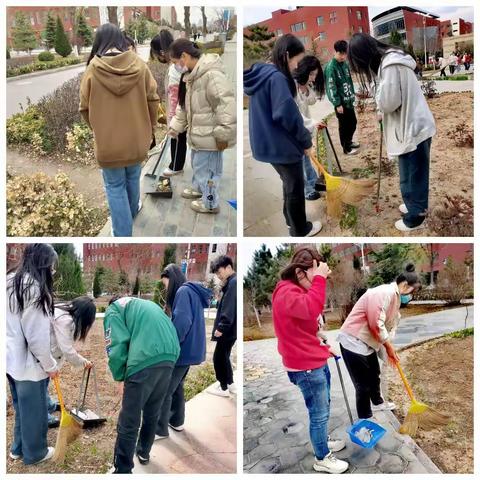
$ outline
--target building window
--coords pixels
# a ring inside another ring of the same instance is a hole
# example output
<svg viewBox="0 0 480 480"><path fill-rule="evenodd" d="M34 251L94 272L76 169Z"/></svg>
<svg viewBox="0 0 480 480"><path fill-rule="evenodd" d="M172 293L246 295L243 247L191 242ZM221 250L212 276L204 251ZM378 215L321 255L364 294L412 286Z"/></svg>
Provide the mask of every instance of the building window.
<svg viewBox="0 0 480 480"><path fill-rule="evenodd" d="M330 23L333 24L338 22L337 15L337 13L338 12L334 11L330 13Z"/></svg>
<svg viewBox="0 0 480 480"><path fill-rule="evenodd" d="M389 35L391 31L397 30L405 30L405 25L404 18L399 18L399 19L388 21L375 27L374 32L374 36L376 37Z"/></svg>
<svg viewBox="0 0 480 480"><path fill-rule="evenodd" d="M276 32L276 36L279 37L283 35L283 30L281 29L277 29Z"/></svg>
<svg viewBox="0 0 480 480"><path fill-rule="evenodd" d="M302 42L305 47L307 45L309 40L307 36L298 36L297 38Z"/></svg>
<svg viewBox="0 0 480 480"><path fill-rule="evenodd" d="M323 16L319 16L318 18L317 16L317 25L323 25L324 23L324 18Z"/></svg>
<svg viewBox="0 0 480 480"><path fill-rule="evenodd" d="M302 31L306 29L305 22L300 22L293 25L291 25L291 31L294 32Z"/></svg>
<svg viewBox="0 0 480 480"><path fill-rule="evenodd" d="M217 249L217 244L213 244L212 247L212 253L216 253Z"/></svg>
<svg viewBox="0 0 480 480"><path fill-rule="evenodd" d="M326 32L319 32L318 39L319 41L323 41L326 40L327 36Z"/></svg>
<svg viewBox="0 0 480 480"><path fill-rule="evenodd" d="M361 20L362 18L362 12L359 10L356 11L356 16L358 20Z"/></svg>

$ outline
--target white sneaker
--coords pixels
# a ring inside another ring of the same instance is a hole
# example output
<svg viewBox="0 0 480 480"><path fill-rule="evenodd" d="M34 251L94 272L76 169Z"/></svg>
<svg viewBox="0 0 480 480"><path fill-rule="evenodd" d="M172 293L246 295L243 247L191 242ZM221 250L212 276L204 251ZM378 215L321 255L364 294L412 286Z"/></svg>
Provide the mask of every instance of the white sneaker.
<svg viewBox="0 0 480 480"><path fill-rule="evenodd" d="M174 426L170 424L169 423L169 427L178 432L180 432L184 430L184 426L183 424L179 426Z"/></svg>
<svg viewBox="0 0 480 480"><path fill-rule="evenodd" d="M48 447L47 454L40 460L34 463L37 464L47 461L52 458L55 452L55 448L53 447Z"/></svg>
<svg viewBox="0 0 480 480"><path fill-rule="evenodd" d="M338 452L342 450L346 447L346 444L344 440L332 440L329 435L327 443L329 450L333 453Z"/></svg>
<svg viewBox="0 0 480 480"><path fill-rule="evenodd" d="M22 456L22 455L13 454L12 452L9 452L9 457L13 460L17 460L23 457Z"/></svg>
<svg viewBox="0 0 480 480"><path fill-rule="evenodd" d="M185 171L184 170L180 170L176 171L172 170L171 169L167 167L162 173L163 176L168 177L169 177L181 174Z"/></svg>
<svg viewBox="0 0 480 480"><path fill-rule="evenodd" d="M236 395L237 393L237 388L235 384L233 383L229 385L228 386L228 391L232 394Z"/></svg>
<svg viewBox="0 0 480 480"><path fill-rule="evenodd" d="M359 149L357 148L352 148L350 151L345 153L347 155L357 155L359 151Z"/></svg>
<svg viewBox="0 0 480 480"><path fill-rule="evenodd" d="M155 434L155 436L154 441L161 440L168 438L168 434L167 436L163 436Z"/></svg>
<svg viewBox="0 0 480 480"><path fill-rule="evenodd" d="M312 223L312 228L310 232L306 235L306 237L310 237L315 236L321 231L322 227L323 227L321 222L319 221L315 221L313 222Z"/></svg>
<svg viewBox="0 0 480 480"><path fill-rule="evenodd" d="M138 206L137 215L140 212L143 206L142 200L140 199L139 198Z"/></svg>
<svg viewBox="0 0 480 480"><path fill-rule="evenodd" d="M323 460L320 460L315 457L315 460L313 465L313 469L318 472L324 472L334 474L340 474L346 471L349 467L348 463L333 456L330 452Z"/></svg>
<svg viewBox="0 0 480 480"><path fill-rule="evenodd" d="M114 474L115 472L115 466L113 466L105 473L110 474Z"/></svg>
<svg viewBox="0 0 480 480"><path fill-rule="evenodd" d="M372 411L388 411L395 410L397 407L395 403L391 402L385 402L385 400L382 404L378 405L372 405Z"/></svg>
<svg viewBox="0 0 480 480"><path fill-rule="evenodd" d="M230 397L230 395L228 389L227 390L223 390L220 385L221 384L214 384L206 389L206 392L210 394L225 397Z"/></svg>
<svg viewBox="0 0 480 480"><path fill-rule="evenodd" d="M413 227L409 227L405 225L403 219L400 220L399 220L395 223L395 227L400 231L404 232L408 232L417 230L425 228L425 221L420 224L420 225Z"/></svg>
<svg viewBox="0 0 480 480"><path fill-rule="evenodd" d="M401 204L399 207L399 211L403 214L408 214L408 210L405 204Z"/></svg>

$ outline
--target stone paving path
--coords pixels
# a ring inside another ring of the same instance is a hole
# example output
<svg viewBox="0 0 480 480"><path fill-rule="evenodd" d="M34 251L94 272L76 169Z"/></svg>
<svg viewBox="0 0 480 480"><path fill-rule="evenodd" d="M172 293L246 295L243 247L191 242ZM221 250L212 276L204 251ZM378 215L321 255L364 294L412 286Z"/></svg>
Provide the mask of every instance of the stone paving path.
<svg viewBox="0 0 480 480"><path fill-rule="evenodd" d="M309 441L308 416L300 391L290 383L281 363L276 338L244 343L244 472L249 473L313 473L313 451ZM373 419L387 429L387 433L373 449L364 449L352 443L346 432L349 423L337 371L333 360L328 360L332 375L329 432L332 437L345 439L348 447L335 455L350 462L348 473L442 473L410 437L397 432L399 424L392 412L376 412ZM464 320L468 309L467 326L473 326L473 305L408 318L400 323L394 344L398 347L413 343L464 328ZM353 386L344 364L340 361L343 376L352 413L356 419ZM338 351L338 345L335 340L339 331L329 331L327 335L332 346Z"/></svg>
<svg viewBox="0 0 480 480"><path fill-rule="evenodd" d="M183 174L172 177L173 198L169 199L154 197L144 194L145 189L151 181L142 177L146 173L151 172L157 157L152 157L143 167L141 186L143 207L136 218L134 224L133 237L155 237L160 236L171 237L175 236L182 237L196 236L225 237L236 236L236 227L237 219L236 210L229 204L227 200L237 199L236 182L237 147L224 151L223 168L223 173L219 188L220 204L220 214L199 214L193 211L190 207L191 200L183 199L181 195L182 191L191 185L192 172L190 160L190 148L187 152L187 158ZM236 37L226 43L223 59L227 75L230 80L236 79L236 58L237 50ZM110 218L98 236L111 236L111 223ZM163 170L168 164L160 166L159 171ZM232 81L235 90L236 81ZM169 151L166 157L170 158Z"/></svg>

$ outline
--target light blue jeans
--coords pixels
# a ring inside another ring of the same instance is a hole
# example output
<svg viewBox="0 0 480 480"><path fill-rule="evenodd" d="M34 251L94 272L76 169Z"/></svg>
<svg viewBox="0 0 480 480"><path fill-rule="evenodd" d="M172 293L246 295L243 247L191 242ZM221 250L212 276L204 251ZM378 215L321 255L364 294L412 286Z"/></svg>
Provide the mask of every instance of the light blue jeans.
<svg viewBox="0 0 480 480"><path fill-rule="evenodd" d="M316 192L315 187L316 180L319 178L312 164L310 159L306 156L304 156L303 159L304 186L305 197L311 194Z"/></svg>
<svg viewBox="0 0 480 480"><path fill-rule="evenodd" d="M300 389L303 395L306 406L308 410L310 423L310 437L316 458L320 460L324 459L329 452L328 443L328 423L330 412L330 372L327 364L319 369L295 372L287 372L290 381Z"/></svg>
<svg viewBox="0 0 480 480"><path fill-rule="evenodd" d="M193 172L192 183L193 188L203 194L202 199L204 206L210 209L218 207L219 203L218 189L223 170L223 152L219 151L201 151L191 150L191 163Z"/></svg>
<svg viewBox="0 0 480 480"><path fill-rule="evenodd" d="M133 220L138 212L140 196L140 186L141 164L132 166L119 168L106 168L102 169L103 178L112 221L113 236L117 237L131 237L133 229Z"/></svg>
<svg viewBox="0 0 480 480"><path fill-rule="evenodd" d="M10 449L11 453L22 456L24 464L33 464L44 458L47 453L47 433L48 429L47 410L47 387L48 383L47 379L39 381L18 381L7 375L11 393L15 415L15 420L13 444Z"/></svg>

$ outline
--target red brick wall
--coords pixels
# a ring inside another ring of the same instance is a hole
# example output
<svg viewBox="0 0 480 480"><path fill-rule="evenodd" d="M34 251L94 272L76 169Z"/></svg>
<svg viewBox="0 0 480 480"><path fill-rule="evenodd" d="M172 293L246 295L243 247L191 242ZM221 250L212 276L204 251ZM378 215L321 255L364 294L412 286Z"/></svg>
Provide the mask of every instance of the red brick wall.
<svg viewBox="0 0 480 480"><path fill-rule="evenodd" d="M450 256L454 262L463 263L465 260L473 255L473 244L457 244L454 243L450 244L433 244L433 250L439 254L435 261L434 266L434 271L442 271L445 267L444 261ZM425 272L430 272L430 266L426 263L420 267L420 271Z"/></svg>
<svg viewBox="0 0 480 480"><path fill-rule="evenodd" d="M441 46L441 24L442 22L438 19L428 17L424 17L423 15L405 10L403 10L404 16L407 39L407 44L413 44L413 28L424 28L423 19L426 18L426 22L425 26L428 27L434 26L439 27L439 46Z"/></svg>

